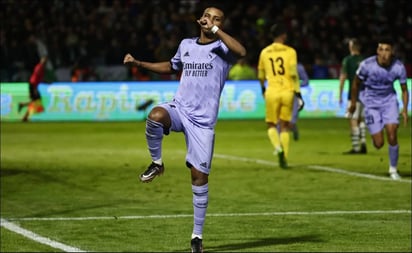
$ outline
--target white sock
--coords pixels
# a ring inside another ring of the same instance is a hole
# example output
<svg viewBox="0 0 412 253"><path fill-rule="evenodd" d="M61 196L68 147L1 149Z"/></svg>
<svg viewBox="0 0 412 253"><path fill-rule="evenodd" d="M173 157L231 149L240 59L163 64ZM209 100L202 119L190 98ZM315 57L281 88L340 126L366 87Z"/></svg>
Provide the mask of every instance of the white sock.
<svg viewBox="0 0 412 253"><path fill-rule="evenodd" d="M365 144L366 142L366 126L364 122L361 122L359 126L360 132L360 140L362 144Z"/></svg>
<svg viewBox="0 0 412 253"><path fill-rule="evenodd" d="M280 147L276 147L273 153L275 155L276 155L282 152L282 150L283 152L282 147L278 146Z"/></svg>
<svg viewBox="0 0 412 253"><path fill-rule="evenodd" d="M193 239L197 237L200 239L202 239L202 235L197 235L192 233L191 239Z"/></svg>
<svg viewBox="0 0 412 253"><path fill-rule="evenodd" d="M156 163L154 164L162 165L163 163L162 164L162 159L161 158L152 162Z"/></svg>
<svg viewBox="0 0 412 253"><path fill-rule="evenodd" d="M389 170L390 175L392 173L396 173L397 172L397 168L392 166L391 167L390 165Z"/></svg>

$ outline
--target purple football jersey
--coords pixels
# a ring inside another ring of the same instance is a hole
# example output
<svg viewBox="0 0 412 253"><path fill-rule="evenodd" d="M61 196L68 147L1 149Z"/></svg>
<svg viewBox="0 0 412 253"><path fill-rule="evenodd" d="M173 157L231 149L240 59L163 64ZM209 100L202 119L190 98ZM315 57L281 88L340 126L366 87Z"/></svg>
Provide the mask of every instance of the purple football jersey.
<svg viewBox="0 0 412 253"><path fill-rule="evenodd" d="M366 106L385 106L387 101L394 101L391 99L394 95L396 98L396 93L394 87L394 81L398 79L401 84L406 82L407 78L405 66L398 60L394 60L391 65L387 67L383 67L378 64L377 60L377 56L371 56L360 63L359 67L356 73L358 75L359 79L363 81L363 85L360 88L360 94L359 96L362 103Z"/></svg>
<svg viewBox="0 0 412 253"><path fill-rule="evenodd" d="M230 67L236 60L227 47L221 40L219 40L206 44L202 44L198 43L198 37L182 40L175 55L171 60L172 68L177 71L182 71L180 82L179 86L175 95L174 100L179 106L180 111L193 123L201 127L212 128L215 126L219 108L220 98Z"/></svg>

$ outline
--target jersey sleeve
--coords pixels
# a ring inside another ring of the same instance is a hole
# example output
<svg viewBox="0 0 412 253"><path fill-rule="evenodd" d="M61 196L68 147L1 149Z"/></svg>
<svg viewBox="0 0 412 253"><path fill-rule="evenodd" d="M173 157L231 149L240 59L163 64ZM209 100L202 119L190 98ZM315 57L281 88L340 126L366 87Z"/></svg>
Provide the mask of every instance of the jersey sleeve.
<svg viewBox="0 0 412 253"><path fill-rule="evenodd" d="M362 61L359 65L358 69L356 70L356 74L360 80L364 81L367 75L367 68L365 68L366 62L364 61Z"/></svg>
<svg viewBox="0 0 412 253"><path fill-rule="evenodd" d="M400 69L399 80L400 84L406 84L407 82L407 75L405 66L401 63L399 62Z"/></svg>
<svg viewBox="0 0 412 253"><path fill-rule="evenodd" d="M290 78L293 83L294 89L296 92L300 92L300 87L298 71L297 58L297 54L295 50L291 48L290 53Z"/></svg>
<svg viewBox="0 0 412 253"><path fill-rule="evenodd" d="M347 74L347 69L346 71L347 67L348 57L344 57L341 64L341 70L340 68L341 73L346 74Z"/></svg>
<svg viewBox="0 0 412 253"><path fill-rule="evenodd" d="M183 66L183 64L181 60L181 49L183 42L184 44L184 39L179 45L179 46L176 53L172 59L170 61L172 70L177 71L178 71L182 70Z"/></svg>
<svg viewBox="0 0 412 253"><path fill-rule="evenodd" d="M264 66L262 53L260 53L258 63L257 72L258 70L257 76L259 80L264 80L265 78L265 71Z"/></svg>
<svg viewBox="0 0 412 253"><path fill-rule="evenodd" d="M234 55L229 49L223 42L224 41L218 41L220 42L217 47L212 50L212 52L216 53L216 54L231 65L233 65L236 63L237 59Z"/></svg>

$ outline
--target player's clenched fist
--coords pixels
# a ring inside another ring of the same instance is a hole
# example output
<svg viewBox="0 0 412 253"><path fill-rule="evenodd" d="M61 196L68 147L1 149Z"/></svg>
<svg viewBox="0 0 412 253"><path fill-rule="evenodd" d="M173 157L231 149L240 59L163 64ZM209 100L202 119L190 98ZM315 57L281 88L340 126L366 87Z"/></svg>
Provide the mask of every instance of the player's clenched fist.
<svg viewBox="0 0 412 253"><path fill-rule="evenodd" d="M135 62L135 58L130 54L129 53L125 55L124 59L123 63L124 61L124 64L133 63Z"/></svg>

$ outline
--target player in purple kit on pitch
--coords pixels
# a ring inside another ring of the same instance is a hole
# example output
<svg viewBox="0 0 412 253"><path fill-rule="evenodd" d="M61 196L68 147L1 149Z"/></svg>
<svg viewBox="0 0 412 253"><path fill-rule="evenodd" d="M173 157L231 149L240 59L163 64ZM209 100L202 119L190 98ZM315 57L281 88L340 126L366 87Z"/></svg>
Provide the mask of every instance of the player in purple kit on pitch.
<svg viewBox="0 0 412 253"><path fill-rule="evenodd" d="M301 106L299 102L298 96L294 98L293 107L293 111L292 118L290 122L291 126L290 127L292 131L294 140L298 140L299 138L299 132L297 124L297 122L300 110L299 110ZM300 81L300 87L307 87L309 84L309 78L305 68L302 63L298 62L297 67L299 77Z"/></svg>
<svg viewBox="0 0 412 253"><path fill-rule="evenodd" d="M149 168L140 175L141 182L149 182L164 172L164 165L162 159L162 145L163 134L168 135L170 131L184 132L187 149L186 165L191 171L191 179L193 196L194 222L191 244L192 252L203 252L202 236L208 201L208 176L210 172L214 146L214 130L217 119L221 94L230 68L236 61L238 57L245 57L246 49L238 41L222 30L225 15L221 9L214 7L210 7L205 9L201 18L197 21L200 27L200 36L182 40L175 55L170 61L153 63L136 60L132 55L127 54L124 59L124 64L132 64L159 73L171 73L182 71L179 87L172 101L155 106L149 114L146 123L146 138L152 161Z"/></svg>
<svg viewBox="0 0 412 253"><path fill-rule="evenodd" d="M297 122L301 106L299 103L299 99L297 96L294 97L293 106L292 118L290 122L289 121L290 127L291 132L292 130L294 140L297 141L299 138L299 132L297 124ZM300 87L307 87L309 84L309 78L304 66L302 63L298 62L297 65L297 69L300 82ZM280 128L280 124L277 124L277 129L280 134Z"/></svg>
<svg viewBox="0 0 412 253"><path fill-rule="evenodd" d="M359 99L365 108L365 122L371 135L374 146L379 149L384 146L384 130L385 128L389 149L389 174L392 179L397 180L401 179L397 167L399 155L399 147L397 137L397 131L399 124L399 106L396 93L393 86L395 80L399 80L402 92L403 109L401 113L405 127L408 119L407 111L409 99L408 95L406 70L404 64L399 60L394 58L393 51L393 43L391 39L381 39L378 44L377 55L369 57L361 62L355 76L352 88L351 105L348 110L350 114L354 113L355 109L357 95L359 90Z"/></svg>

